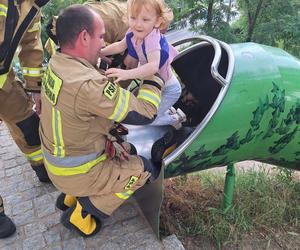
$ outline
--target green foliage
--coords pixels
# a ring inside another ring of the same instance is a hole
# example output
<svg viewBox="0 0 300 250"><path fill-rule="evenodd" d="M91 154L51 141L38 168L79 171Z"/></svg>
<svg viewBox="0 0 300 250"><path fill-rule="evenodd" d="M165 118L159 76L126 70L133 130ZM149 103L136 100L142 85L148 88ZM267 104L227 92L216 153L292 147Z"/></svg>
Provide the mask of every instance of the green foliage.
<svg viewBox="0 0 300 250"><path fill-rule="evenodd" d="M277 178L281 181L286 183L288 184L292 183L293 179L293 176L294 170L289 169L281 167L279 167L278 170Z"/></svg>
<svg viewBox="0 0 300 250"><path fill-rule="evenodd" d="M51 0L44 6L42 10L43 14L42 25L42 37L43 45L48 38L48 34L47 36L45 29L49 21L51 20L52 16L58 15L62 9L63 10L66 7L72 4L76 4L76 3L80 4L86 1L83 0Z"/></svg>
<svg viewBox="0 0 300 250"><path fill-rule="evenodd" d="M228 5L229 1L219 0L165 0L174 12L174 20L171 26L181 27L187 27L199 33L205 33L228 43L251 41L281 48L300 58L300 4L299 0L289 0L285 1L271 0L236 0L237 8ZM42 39L44 43L47 38L45 31L45 26L53 15L58 15L60 10L64 9L65 7L74 3L82 3L86 1L82 0L51 0L43 9L44 16L42 27ZM232 18L236 19L238 15L238 20L231 21Z"/></svg>
<svg viewBox="0 0 300 250"><path fill-rule="evenodd" d="M170 25L173 27L186 27L189 21L190 15L194 8L194 3L195 5L197 1L186 0L184 1L178 0L166 0L166 2L168 5L172 10L174 14L174 19L172 24Z"/></svg>
<svg viewBox="0 0 300 250"><path fill-rule="evenodd" d="M280 47L296 56L300 56L300 48L299 44L300 34L300 5L299 1L291 0L287 1L267 0L255 0L251 1L245 0L238 0L238 4L241 15L239 26L241 33L242 39L246 41L253 41L273 46Z"/></svg>
<svg viewBox="0 0 300 250"><path fill-rule="evenodd" d="M188 236L208 238L215 242L215 243L220 250L225 243L232 242L246 234L258 234L262 233L272 238L276 232L287 230L295 232L299 232L300 228L299 222L300 218L300 183L291 179L282 181L282 170L273 169L270 173L270 170L263 169L257 172L253 170L240 174L239 172L236 177L236 185L233 206L224 214L220 207L222 203L223 197L222 193L224 182L224 176L220 174L212 174L212 172L200 172L199 176L189 175L184 182L181 178L173 179L171 183L166 182L165 194L165 198L162 209L162 219L163 230L168 233L176 233L179 237L184 238ZM286 172L289 179L289 173Z"/></svg>
<svg viewBox="0 0 300 250"><path fill-rule="evenodd" d="M238 14L222 1L218 0L214 0L180 1L177 0L173 1L169 0L171 1L167 1L174 12L175 18L175 24L180 27L191 27L194 31L203 33L204 32L210 35L216 36L219 38L229 39L229 41L235 41L232 36L229 24L230 18Z"/></svg>
<svg viewBox="0 0 300 250"><path fill-rule="evenodd" d="M176 0L167 1L174 12L175 18L174 24L180 27L188 27L197 32L204 33L229 43L252 41L281 48L300 58L300 2L297 0L280 1L276 0L237 0L237 9L228 5L228 1L216 0L198 0L194 1L186 0L181 1ZM230 21L233 17L235 20L238 16L238 20Z"/></svg>

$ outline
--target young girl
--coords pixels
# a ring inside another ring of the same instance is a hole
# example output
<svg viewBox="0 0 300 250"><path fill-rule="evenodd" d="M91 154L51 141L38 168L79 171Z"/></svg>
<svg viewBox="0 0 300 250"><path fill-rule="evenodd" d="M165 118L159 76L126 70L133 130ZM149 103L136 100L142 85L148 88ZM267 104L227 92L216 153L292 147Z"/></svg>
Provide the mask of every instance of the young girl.
<svg viewBox="0 0 300 250"><path fill-rule="evenodd" d="M120 81L137 78L141 79L158 73L165 83L165 86L162 92L161 101L156 120L151 125L172 125L177 129L185 119L185 114L179 109L174 111L174 109L169 110L176 102L179 98L181 93L181 87L179 82L173 73L170 65L175 56L178 54L177 50L169 44L161 32L166 30L173 18L173 13L166 5L163 0L128 0L128 7L129 28L124 39L119 42L114 43L101 50L103 56L111 55L120 53L128 49L128 54L130 57L131 64L135 64L131 61L135 60L138 64L138 67L130 70L124 70L116 68L111 68L106 71L106 77L116 77L116 82Z"/></svg>

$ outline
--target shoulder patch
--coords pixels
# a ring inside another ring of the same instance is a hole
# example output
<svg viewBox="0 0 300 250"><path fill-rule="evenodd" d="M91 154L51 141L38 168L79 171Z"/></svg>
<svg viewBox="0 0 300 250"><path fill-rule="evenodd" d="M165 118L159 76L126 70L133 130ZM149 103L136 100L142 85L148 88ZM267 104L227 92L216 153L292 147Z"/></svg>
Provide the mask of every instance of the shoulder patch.
<svg viewBox="0 0 300 250"><path fill-rule="evenodd" d="M55 106L57 102L60 91L62 87L63 82L52 70L49 64L48 67L45 73L44 74L42 82L42 88L47 98L52 105Z"/></svg>
<svg viewBox="0 0 300 250"><path fill-rule="evenodd" d="M139 178L135 176L131 176L128 182L125 187L125 190L127 190L131 189L138 180Z"/></svg>
<svg viewBox="0 0 300 250"><path fill-rule="evenodd" d="M104 91L103 92L105 96L111 100L112 100L112 99L115 95L117 92L117 88L114 83L110 82L108 82L108 83L104 89Z"/></svg>

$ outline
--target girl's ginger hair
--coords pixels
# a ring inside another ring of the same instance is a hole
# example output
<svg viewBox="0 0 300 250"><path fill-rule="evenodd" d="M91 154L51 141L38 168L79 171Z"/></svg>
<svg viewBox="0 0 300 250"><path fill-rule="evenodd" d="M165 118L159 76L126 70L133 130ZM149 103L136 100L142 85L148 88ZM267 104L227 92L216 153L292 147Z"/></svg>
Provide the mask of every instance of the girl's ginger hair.
<svg viewBox="0 0 300 250"><path fill-rule="evenodd" d="M162 33L166 32L166 31L173 19L174 18L172 10L168 7L164 0L128 0L128 6L127 10L128 14L133 13L135 14L140 12L141 8L144 6L145 8L150 7L154 8L157 14L157 16L162 18L162 22L160 26L156 28L159 28Z"/></svg>

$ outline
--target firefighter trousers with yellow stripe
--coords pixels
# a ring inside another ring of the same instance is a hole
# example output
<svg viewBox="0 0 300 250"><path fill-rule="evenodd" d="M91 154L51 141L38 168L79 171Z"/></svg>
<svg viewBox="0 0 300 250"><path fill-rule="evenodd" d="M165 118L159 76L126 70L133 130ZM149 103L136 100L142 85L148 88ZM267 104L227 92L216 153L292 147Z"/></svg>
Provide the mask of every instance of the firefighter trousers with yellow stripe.
<svg viewBox="0 0 300 250"><path fill-rule="evenodd" d="M92 167L88 172L79 174L65 175L64 176L60 170L60 175L54 173L46 159L44 164L47 168L48 174L53 184L62 192L79 198L79 200L84 210L93 215L99 218L108 217L139 188L145 184L150 175L150 173L144 170L143 160L137 155L128 155L128 161L123 161L116 159L106 159Z"/></svg>
<svg viewBox="0 0 300 250"><path fill-rule="evenodd" d="M11 84L10 88L0 89L0 120L3 120L8 128L15 142L19 148L24 154L29 161L32 166L39 166L43 164L43 159L41 151L39 135L38 131L39 123L39 118L37 114L33 111L33 102L31 98L25 91L20 82L14 81L10 83L7 82L6 84Z"/></svg>

